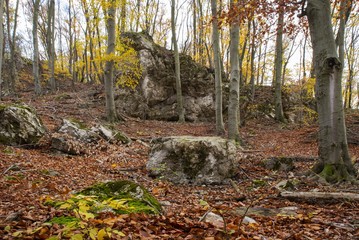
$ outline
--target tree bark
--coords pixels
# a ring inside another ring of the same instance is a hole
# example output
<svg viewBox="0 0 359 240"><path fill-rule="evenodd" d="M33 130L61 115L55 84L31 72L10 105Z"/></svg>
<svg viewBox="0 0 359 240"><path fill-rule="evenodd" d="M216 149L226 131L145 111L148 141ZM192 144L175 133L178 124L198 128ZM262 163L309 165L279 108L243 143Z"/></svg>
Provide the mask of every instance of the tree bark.
<svg viewBox="0 0 359 240"><path fill-rule="evenodd" d="M185 122L184 109L183 104L182 91L180 73L180 64L179 53L176 36L176 27L175 18L176 20L175 11L175 0L171 0L171 23L172 37L172 41L174 48L175 67L176 85L177 108L178 117L179 117L178 121L182 123Z"/></svg>
<svg viewBox="0 0 359 240"><path fill-rule="evenodd" d="M42 91L41 86L39 74L39 55L38 36L38 16L40 4L40 0L36 0L32 3L34 4L33 9L33 45L34 49L33 60L33 72L34 82L35 94L37 95L41 95Z"/></svg>
<svg viewBox="0 0 359 240"><path fill-rule="evenodd" d="M3 23L4 15L4 0L0 0L0 102L2 98L2 85L3 81L2 76L2 71L3 59L4 37Z"/></svg>
<svg viewBox="0 0 359 240"><path fill-rule="evenodd" d="M215 99L216 113L216 131L218 135L220 135L224 134L225 130L224 129L223 117L222 108L222 76L221 72L222 68L221 69L220 50L219 35L217 13L217 4L216 0L211 0L212 20L212 25L213 31L212 35L213 41L214 61L215 77L215 93L216 101Z"/></svg>
<svg viewBox="0 0 359 240"><path fill-rule="evenodd" d="M106 24L108 35L106 57L110 59L108 59L105 64L105 84L106 106L106 110L107 120L110 122L114 122L118 120L115 107L114 96L113 84L114 66L114 61L113 57L115 52L116 34L116 29L115 25L116 25L115 19L116 13L116 0L109 0L108 3L109 5L107 11Z"/></svg>
<svg viewBox="0 0 359 240"><path fill-rule="evenodd" d="M238 49L239 45L239 33L240 29L239 22L239 17L235 17L232 21L230 25L230 90L229 95L228 118L228 135L229 139L232 139L236 141L240 141L239 129L238 131L239 123L239 95L240 91L239 76L239 53ZM230 2L230 9L236 12L237 6L238 1L232 0Z"/></svg>
<svg viewBox="0 0 359 240"><path fill-rule="evenodd" d="M278 24L277 28L276 43L275 64L275 119L280 122L284 122L285 120L283 111L282 98L282 80L281 76L282 76L283 54L283 33L284 17L284 13L283 6L280 6L279 11Z"/></svg>
<svg viewBox="0 0 359 240"><path fill-rule="evenodd" d="M318 173L329 182L335 182L345 180L350 180L352 176L356 176L356 171L350 158L348 150L348 147L344 117L341 80L341 71L342 66L337 53L331 19L330 0L308 0L307 13L313 50L314 66L316 77L316 95L318 111L319 125L319 160L313 168L314 172Z"/></svg>
<svg viewBox="0 0 359 240"><path fill-rule="evenodd" d="M47 33L47 44L48 60L48 64L50 72L50 78L49 80L51 91L56 91L55 72L55 1L53 0L49 0L48 3L48 8Z"/></svg>

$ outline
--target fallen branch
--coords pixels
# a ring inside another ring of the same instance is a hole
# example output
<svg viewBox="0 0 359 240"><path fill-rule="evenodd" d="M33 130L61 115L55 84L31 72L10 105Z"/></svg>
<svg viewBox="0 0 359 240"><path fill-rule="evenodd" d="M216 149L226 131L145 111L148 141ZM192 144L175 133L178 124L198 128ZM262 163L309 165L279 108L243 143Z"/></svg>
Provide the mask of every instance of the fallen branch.
<svg viewBox="0 0 359 240"><path fill-rule="evenodd" d="M337 199L335 200L342 199L359 201L359 194L346 192L282 192L278 195L285 198L293 198L303 200L310 200L317 199L328 200Z"/></svg>

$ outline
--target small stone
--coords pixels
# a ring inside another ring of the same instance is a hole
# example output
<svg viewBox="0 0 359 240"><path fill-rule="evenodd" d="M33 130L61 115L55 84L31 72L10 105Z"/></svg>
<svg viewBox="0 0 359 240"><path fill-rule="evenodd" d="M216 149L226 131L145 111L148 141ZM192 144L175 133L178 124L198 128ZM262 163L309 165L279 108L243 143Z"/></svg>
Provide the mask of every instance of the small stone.
<svg viewBox="0 0 359 240"><path fill-rule="evenodd" d="M247 216L245 216L242 221L242 223L247 224L257 224L257 222L253 219Z"/></svg>

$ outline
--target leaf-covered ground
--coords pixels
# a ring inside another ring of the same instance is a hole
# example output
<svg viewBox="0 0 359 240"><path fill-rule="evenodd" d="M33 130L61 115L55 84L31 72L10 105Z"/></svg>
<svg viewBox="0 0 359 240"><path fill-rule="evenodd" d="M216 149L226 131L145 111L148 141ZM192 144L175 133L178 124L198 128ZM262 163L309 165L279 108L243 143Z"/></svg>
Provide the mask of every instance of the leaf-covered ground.
<svg viewBox="0 0 359 240"><path fill-rule="evenodd" d="M244 155L237 175L234 181L239 188L239 192L230 184L222 186L199 186L183 185L177 186L165 181L148 177L145 166L150 148L150 141L152 137L175 135L214 135L214 123L189 123L179 124L174 122L144 121L136 119L130 119L116 126L135 140L129 145L113 145L103 142L93 146L85 157L61 154L50 149L49 137L61 123L63 118L73 118L88 124L104 122L103 92L87 86L77 86L77 92L60 92L34 99L30 93L23 93L19 100L36 108L48 130L48 134L37 148L0 146L0 239L46 239L52 236L65 236L63 226L56 224L45 224L52 218L70 214L67 209L60 209L44 204L46 199L67 200L72 192L80 190L97 182L126 179L135 181L143 185L165 205L163 215L127 214L123 215L105 214L86 222L71 232L73 239L81 239L81 235L90 237L90 230L97 229L97 233L91 237L105 239L106 231L114 231L111 238L136 239L334 239L359 239L359 203L354 201L317 201L305 202L291 201L278 196L279 190L275 187L281 180L291 179L298 183L295 187L295 191L323 191L334 192L341 191L359 193L358 186L348 184L330 185L309 178L304 174L313 164L312 158L317 156L317 146L314 135L317 130L315 126L281 125L269 120L250 121L240 130L244 143ZM266 170L261 164L264 159L284 156L299 157L292 172ZM223 217L225 224L208 223L202 220L209 210ZM256 214L249 210L246 214L255 220L254 224L242 223L243 213L247 207L263 210L261 214ZM359 156L359 146L350 145L350 153L356 161ZM290 216L273 211L285 207L294 210L295 214ZM6 98L5 103L15 100Z"/></svg>

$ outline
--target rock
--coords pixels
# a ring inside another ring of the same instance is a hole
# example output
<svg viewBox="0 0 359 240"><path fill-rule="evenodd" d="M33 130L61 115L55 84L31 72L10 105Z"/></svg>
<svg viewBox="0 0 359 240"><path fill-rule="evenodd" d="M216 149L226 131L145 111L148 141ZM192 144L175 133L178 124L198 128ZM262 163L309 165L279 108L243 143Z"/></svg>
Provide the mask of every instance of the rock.
<svg viewBox="0 0 359 240"><path fill-rule="evenodd" d="M210 212L205 215L204 220L207 223L209 223L218 228L223 228L224 226L224 220L221 216L216 214L212 212Z"/></svg>
<svg viewBox="0 0 359 240"><path fill-rule="evenodd" d="M162 177L174 183L181 184L189 183L200 184L220 184L232 177L236 174L236 170L238 166L240 155L237 151L236 145L231 141L218 137L204 137L182 136L170 137L159 138L153 141L154 145L152 146L147 167L150 175L156 177Z"/></svg>
<svg viewBox="0 0 359 240"><path fill-rule="evenodd" d="M91 144L96 144L102 139L110 143L115 143L119 142L127 144L132 140L123 133L116 131L110 129L106 127L101 125L88 128L82 124L72 120L64 119L62 125L56 133L52 135L51 143L51 147L62 152L75 155L80 154L87 154L89 149L91 149Z"/></svg>
<svg viewBox="0 0 359 240"><path fill-rule="evenodd" d="M257 224L257 222L253 219L247 216L245 216L242 221L242 223L247 224Z"/></svg>
<svg viewBox="0 0 359 240"><path fill-rule="evenodd" d="M37 115L36 111L30 107L26 105L0 105L0 143L7 145L23 145L21 144L33 145L37 144L40 139L44 136L46 130L41 120Z"/></svg>
<svg viewBox="0 0 359 240"><path fill-rule="evenodd" d="M270 170L279 171L277 170L284 171L288 171L286 172L293 170L294 168L293 159L295 158L287 157L271 157L271 158L264 160L263 163L264 167Z"/></svg>
<svg viewBox="0 0 359 240"><path fill-rule="evenodd" d="M79 192L78 194L89 196L96 196L99 202L105 202L109 201L109 205L115 212L120 213L130 213L137 212L154 213L156 214L162 211L161 205L156 198L151 195L144 187L136 183L125 180L117 181L102 183L97 184L89 187ZM110 201L114 201L113 200L117 201L118 204L111 204ZM117 205L122 201L122 206Z"/></svg>
<svg viewBox="0 0 359 240"><path fill-rule="evenodd" d="M178 119L176 107L176 89L173 51L168 50L154 43L151 37L144 33L122 33L122 40L137 51L142 71L138 86L134 89L122 88L117 91L116 102L119 110L125 114L132 117L138 117L142 119L165 120L173 121ZM213 73L207 68L196 63L189 56L181 54L180 56L183 102L185 110L185 118L189 121L196 121L209 120L213 119L215 115L214 100L214 80Z"/></svg>

